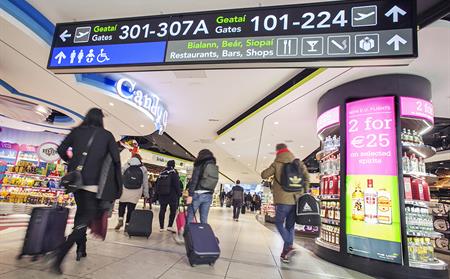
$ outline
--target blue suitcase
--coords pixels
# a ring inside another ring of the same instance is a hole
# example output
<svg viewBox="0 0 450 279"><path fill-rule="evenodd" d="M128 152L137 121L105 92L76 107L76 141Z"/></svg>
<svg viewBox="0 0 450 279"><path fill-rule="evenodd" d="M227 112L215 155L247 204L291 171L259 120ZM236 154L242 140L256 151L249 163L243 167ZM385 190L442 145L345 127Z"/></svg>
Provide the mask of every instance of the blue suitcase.
<svg viewBox="0 0 450 279"><path fill-rule="evenodd" d="M186 251L189 262L191 266L197 265L204 264L214 265L220 254L219 240L216 237L212 229L209 224L191 223L186 225L184 235Z"/></svg>

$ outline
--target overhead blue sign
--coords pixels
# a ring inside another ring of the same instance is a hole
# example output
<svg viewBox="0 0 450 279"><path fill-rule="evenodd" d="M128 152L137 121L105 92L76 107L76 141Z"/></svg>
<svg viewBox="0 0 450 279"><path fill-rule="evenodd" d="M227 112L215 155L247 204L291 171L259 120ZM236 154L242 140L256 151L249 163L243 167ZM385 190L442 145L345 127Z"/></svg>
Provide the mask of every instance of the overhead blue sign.
<svg viewBox="0 0 450 279"><path fill-rule="evenodd" d="M54 48L51 54L50 67L66 67L89 66L116 65L150 63L159 63L164 61L166 42L148 42L146 43L141 43L127 44L126 48L122 45L106 45L84 46L62 47Z"/></svg>

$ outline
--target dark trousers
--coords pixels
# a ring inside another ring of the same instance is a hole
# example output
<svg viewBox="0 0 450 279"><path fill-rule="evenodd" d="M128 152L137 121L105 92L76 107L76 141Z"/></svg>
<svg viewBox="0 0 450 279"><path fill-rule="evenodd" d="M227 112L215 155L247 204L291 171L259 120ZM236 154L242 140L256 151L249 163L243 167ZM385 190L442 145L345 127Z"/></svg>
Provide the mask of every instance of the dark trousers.
<svg viewBox="0 0 450 279"><path fill-rule="evenodd" d="M98 201L96 197L96 193L94 193L82 190L80 190L74 193L75 199L77 205L77 209L74 221L74 227L72 233L68 236L66 240L61 246L58 251L56 262L57 265L60 265L67 254L74 244L77 243L77 251L86 252L86 235L87 227L96 216L98 208Z"/></svg>
<svg viewBox="0 0 450 279"><path fill-rule="evenodd" d="M119 213L119 217L123 218L125 214L125 211L127 211L126 218L126 222L124 223L128 224L130 222L132 213L135 209L136 208L136 204L127 202L119 202L119 210L118 208Z"/></svg>
<svg viewBox="0 0 450 279"><path fill-rule="evenodd" d="M174 222L178 206L178 203L174 202L176 203L161 203L160 206L159 218L160 228L163 229L164 227L165 217L167 206L169 205L170 208L169 221L168 227L172 227Z"/></svg>
<svg viewBox="0 0 450 279"><path fill-rule="evenodd" d="M242 205L243 204L241 200L234 200L233 203L233 219L239 219L239 217Z"/></svg>

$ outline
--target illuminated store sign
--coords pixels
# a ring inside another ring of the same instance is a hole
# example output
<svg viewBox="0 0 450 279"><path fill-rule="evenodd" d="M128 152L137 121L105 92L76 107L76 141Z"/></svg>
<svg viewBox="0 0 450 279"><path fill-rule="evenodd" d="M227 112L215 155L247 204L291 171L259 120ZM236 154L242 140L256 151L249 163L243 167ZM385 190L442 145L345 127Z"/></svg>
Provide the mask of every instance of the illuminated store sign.
<svg viewBox="0 0 450 279"><path fill-rule="evenodd" d="M116 71L144 70L149 69L211 68L288 67L300 64L311 65L315 61L328 62L332 65L392 65L392 61L375 60L371 58L410 58L417 57L417 28L415 8L416 4L413 0L380 0L378 1L344 1L213 11L92 21L60 23L56 26L48 63L48 68L58 73L102 71L98 68L112 68ZM357 63L349 60L367 60Z"/></svg>
<svg viewBox="0 0 450 279"><path fill-rule="evenodd" d="M434 110L433 105L431 102L421 99L410 97L400 97L401 117L412 118L419 118L424 119L428 121L432 124L434 123Z"/></svg>
<svg viewBox="0 0 450 279"><path fill-rule="evenodd" d="M326 128L336 124L340 122L340 117L339 113L340 113L339 109L340 107L338 106L325 112L318 117L317 122L317 131L318 133L325 129Z"/></svg>
<svg viewBox="0 0 450 279"><path fill-rule="evenodd" d="M394 97L378 97L346 103L346 145L347 149L346 156L346 213L347 253L383 261L402 264L400 213L398 181L397 149L395 111Z"/></svg>
<svg viewBox="0 0 450 279"><path fill-rule="evenodd" d="M138 87L136 82L129 78L120 78L116 83L115 87L117 95L119 96L133 105L136 106L152 119L154 123L156 128L159 132L161 134L166 130L168 118L168 113L167 109L165 105L156 94L147 90L142 89Z"/></svg>

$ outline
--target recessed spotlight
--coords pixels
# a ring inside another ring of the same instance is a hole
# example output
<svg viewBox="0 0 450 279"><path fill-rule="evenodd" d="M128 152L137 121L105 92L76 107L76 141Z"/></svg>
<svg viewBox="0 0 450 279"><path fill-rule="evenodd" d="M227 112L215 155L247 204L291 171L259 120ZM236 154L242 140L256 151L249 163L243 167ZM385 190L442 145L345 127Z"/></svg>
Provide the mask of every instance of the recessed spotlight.
<svg viewBox="0 0 450 279"><path fill-rule="evenodd" d="M279 123L280 122L276 121L275 120L274 125L278 125Z"/></svg>
<svg viewBox="0 0 450 279"><path fill-rule="evenodd" d="M271 146L270 142L269 144L268 142L267 146Z"/></svg>
<svg viewBox="0 0 450 279"><path fill-rule="evenodd" d="M227 144L225 143L227 142L222 142L223 145Z"/></svg>
<svg viewBox="0 0 450 279"><path fill-rule="evenodd" d="M173 142L173 145L176 145L176 142Z"/></svg>
<svg viewBox="0 0 450 279"><path fill-rule="evenodd" d="M114 106L114 103L110 102L109 103L110 106Z"/></svg>
<svg viewBox="0 0 450 279"><path fill-rule="evenodd" d="M237 157L241 157L241 155L237 155Z"/></svg>
<svg viewBox="0 0 450 279"><path fill-rule="evenodd" d="M139 126L142 128L144 128L144 125L142 124Z"/></svg>
<svg viewBox="0 0 450 279"><path fill-rule="evenodd" d="M304 148L304 145L301 145L300 148Z"/></svg>
<svg viewBox="0 0 450 279"><path fill-rule="evenodd" d="M440 162L440 165L444 165L444 162Z"/></svg>

